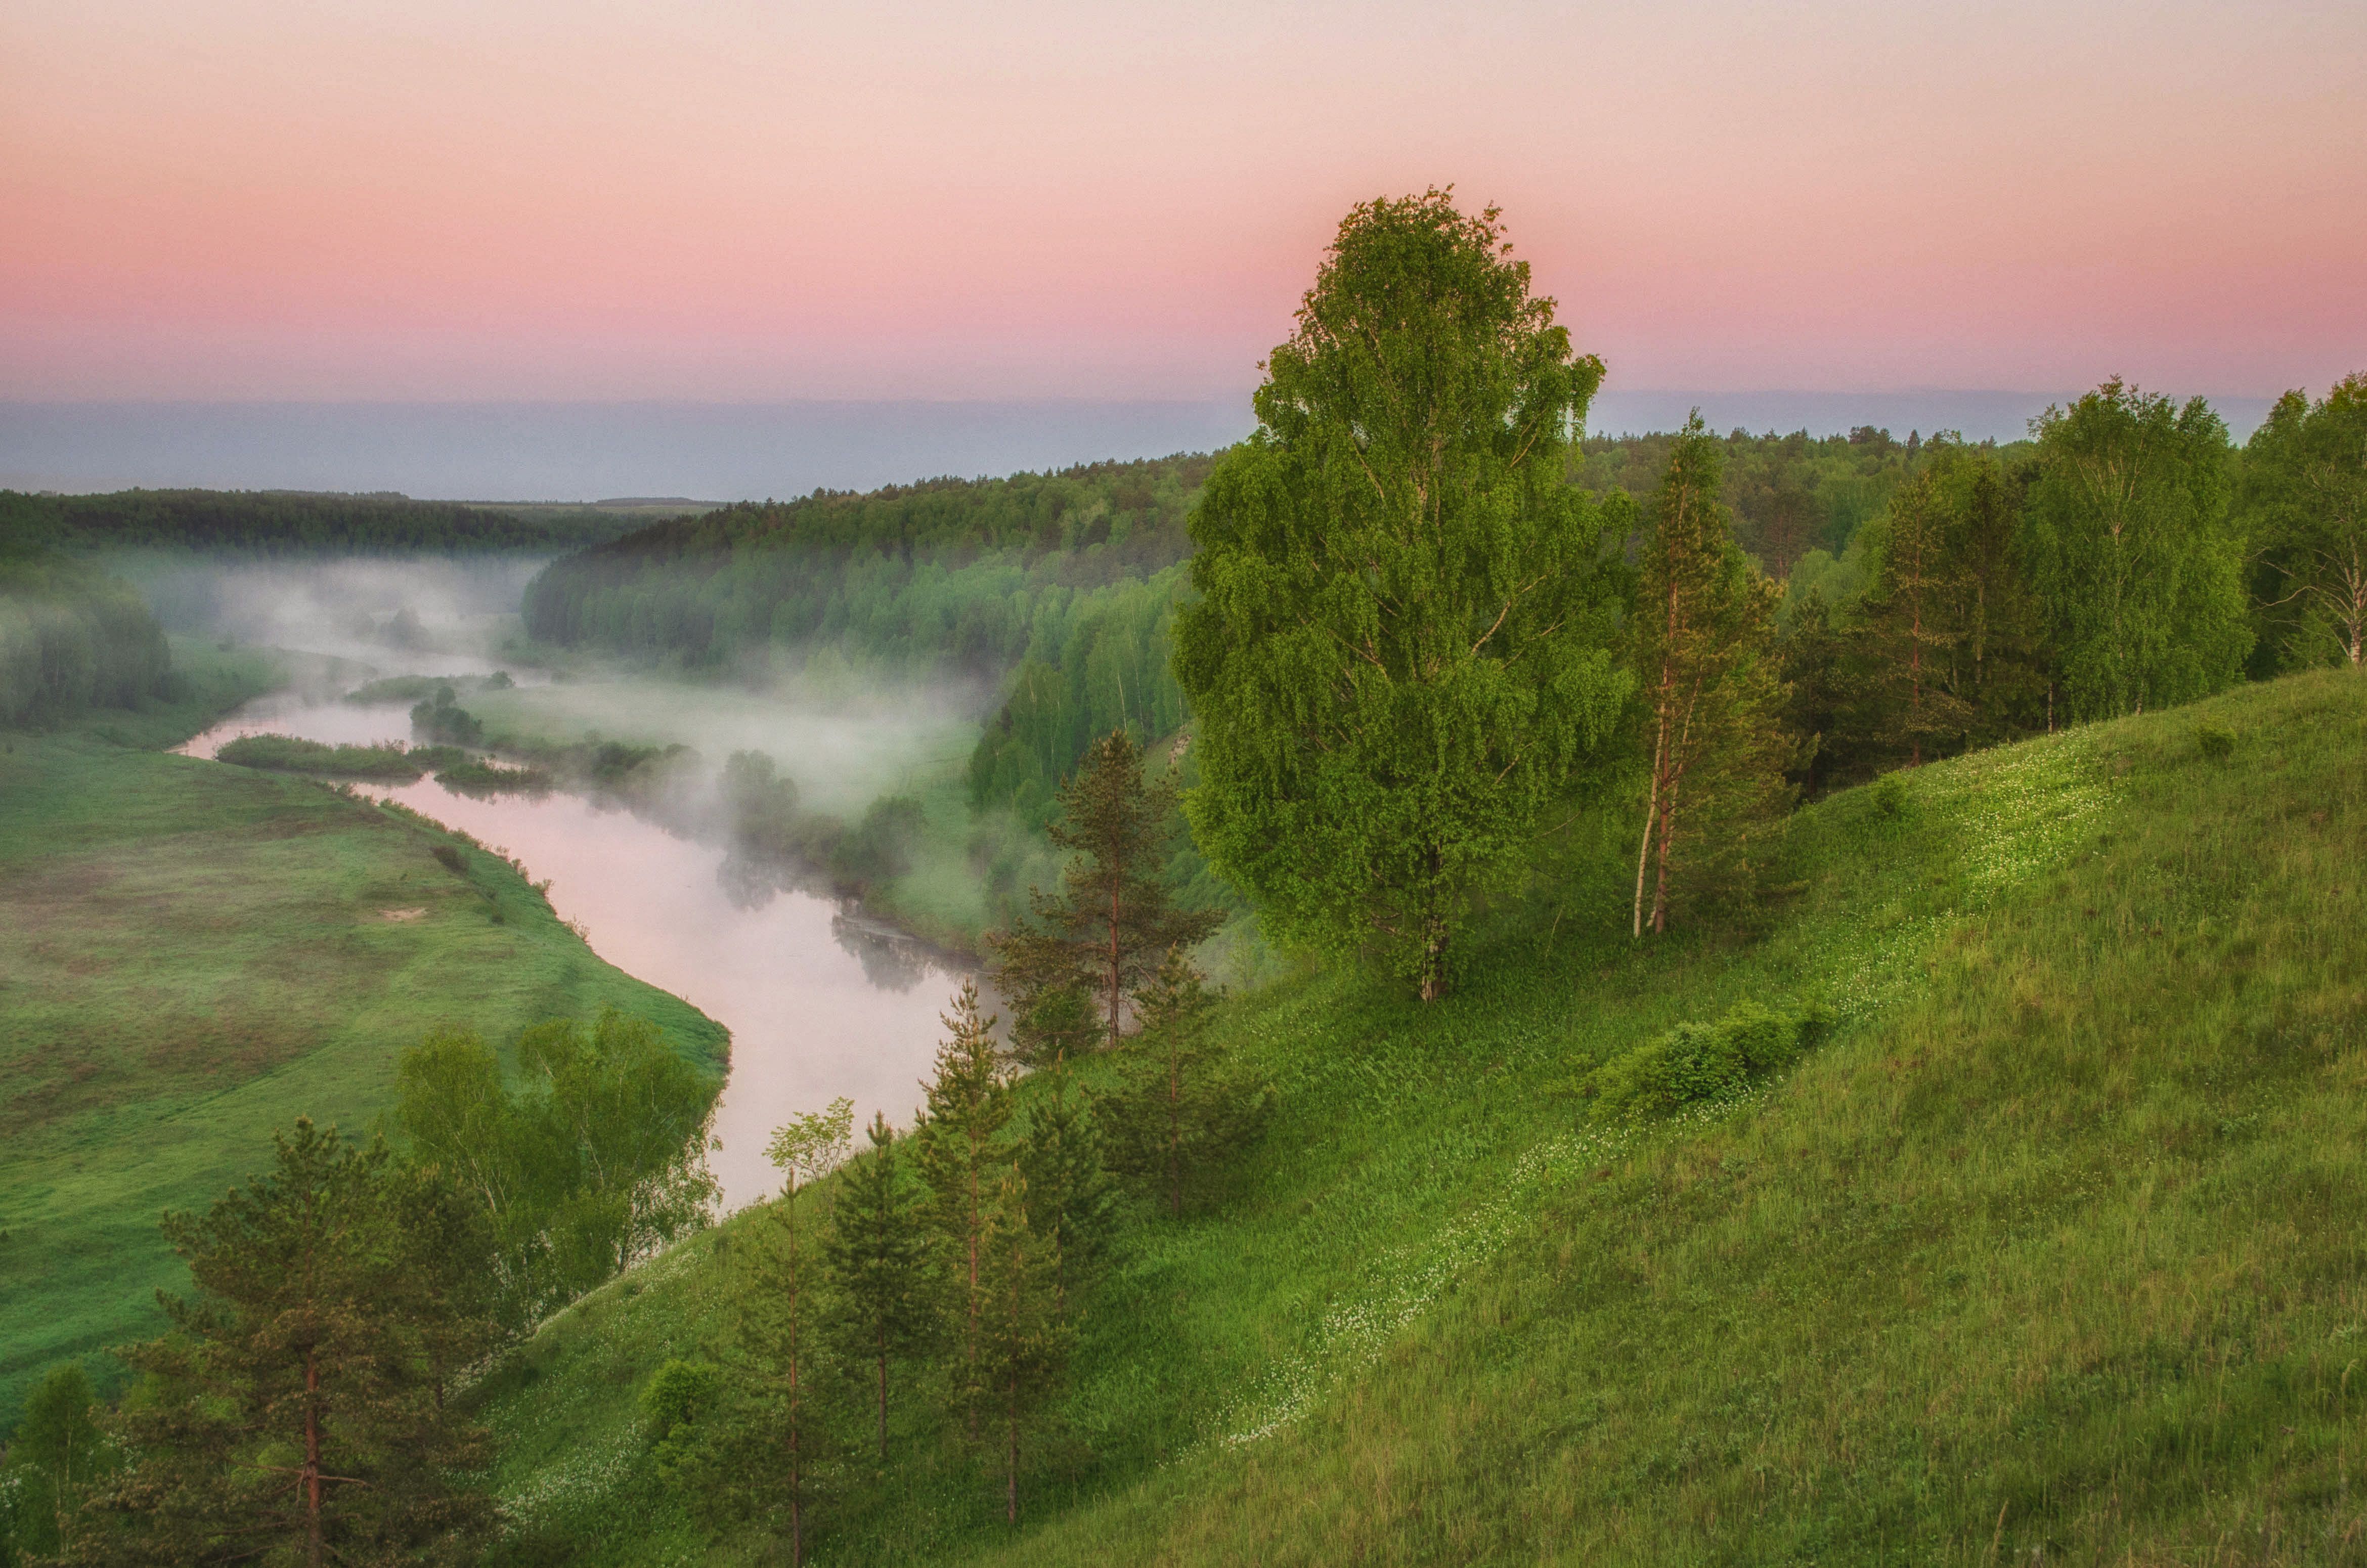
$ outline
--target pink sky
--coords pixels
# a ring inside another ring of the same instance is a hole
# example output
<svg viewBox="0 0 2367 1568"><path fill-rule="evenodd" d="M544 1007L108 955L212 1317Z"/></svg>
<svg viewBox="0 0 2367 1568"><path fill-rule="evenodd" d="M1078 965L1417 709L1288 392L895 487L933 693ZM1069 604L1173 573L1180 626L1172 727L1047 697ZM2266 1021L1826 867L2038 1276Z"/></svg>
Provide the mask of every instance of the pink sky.
<svg viewBox="0 0 2367 1568"><path fill-rule="evenodd" d="M2367 6L2153 4L1517 6L763 3L83 3L0 11L0 398L1200 398L1246 391L1351 202L1449 181L1473 204L1494 199L1580 338L1626 388L2068 388L2119 371L2172 392L2265 394L2367 367Z"/></svg>

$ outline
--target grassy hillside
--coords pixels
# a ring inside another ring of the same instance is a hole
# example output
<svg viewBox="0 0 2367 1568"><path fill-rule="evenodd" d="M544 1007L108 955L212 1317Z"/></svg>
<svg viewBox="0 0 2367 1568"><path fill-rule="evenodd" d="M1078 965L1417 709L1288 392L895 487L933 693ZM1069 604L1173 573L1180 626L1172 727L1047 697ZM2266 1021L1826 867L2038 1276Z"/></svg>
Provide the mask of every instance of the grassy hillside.
<svg viewBox="0 0 2367 1568"><path fill-rule="evenodd" d="M689 1050L719 1060L722 1031L679 1000L636 982L595 958L508 864L464 846L465 877L431 858L447 835L313 783L160 753L269 675L260 660L175 645L190 699L41 733L0 732L0 1428L11 1423L28 1382L52 1362L157 1331L153 1290L185 1279L155 1227L162 1210L205 1204L267 1155L269 1132L304 1113L361 1131L389 1105L395 1053L436 1023L469 1024L497 1039L535 1019L616 1005L656 1020Z"/></svg>
<svg viewBox="0 0 2367 1568"><path fill-rule="evenodd" d="M2367 1508L2354 1485L2367 1393L2366 941L2359 913L2367 848L2367 682L2327 674L1983 754L1831 798L1796 819L1784 872L1793 890L1756 940L1628 948L1616 824L1566 847L1535 903L1506 911L1458 996L1425 1011L1347 975L1308 976L1229 1006L1224 1025L1282 1089L1274 1135L1214 1218L1142 1222L1087 1316L1058 1437L1040 1442L1021 1530L1002 1527L995 1490L906 1402L898 1468L821 1522L820 1562L2346 1562L2367 1555ZM595 1563L770 1561L771 1542L703 1531L655 1478L631 1403L660 1360L724 1348L734 1226L704 1235L564 1314L484 1386L524 1542ZM1603 1058L1742 999L1811 996L1837 1009L1840 1029L1791 1072L1738 1099L1652 1123L1598 1125L1575 1085Z"/></svg>

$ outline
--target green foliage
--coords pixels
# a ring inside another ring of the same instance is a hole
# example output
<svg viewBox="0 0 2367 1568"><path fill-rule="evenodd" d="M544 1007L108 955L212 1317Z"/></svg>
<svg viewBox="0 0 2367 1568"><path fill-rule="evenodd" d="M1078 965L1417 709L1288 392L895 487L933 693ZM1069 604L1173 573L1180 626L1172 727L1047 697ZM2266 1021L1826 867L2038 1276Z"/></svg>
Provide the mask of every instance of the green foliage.
<svg viewBox="0 0 2367 1568"><path fill-rule="evenodd" d="M96 1419L95 1390L81 1364L72 1361L51 1369L32 1392L0 1462L0 1563L11 1568L27 1560L60 1556L74 1533L74 1519L93 1487L120 1464L120 1450L108 1443Z"/></svg>
<svg viewBox="0 0 2367 1568"><path fill-rule="evenodd" d="M168 1214L164 1230L189 1266L198 1294L166 1301L174 1333L125 1353L144 1381L112 1423L130 1460L95 1498L89 1524L70 1552L74 1562L221 1562L255 1558L383 1563L465 1561L493 1522L489 1500L457 1479L483 1462L484 1432L456 1415L444 1398L448 1348L470 1336L436 1321L449 1299L425 1290L418 1238L407 1230L385 1146L362 1151L301 1118L277 1143L275 1168L226 1193L203 1218Z"/></svg>
<svg viewBox="0 0 2367 1568"><path fill-rule="evenodd" d="M2315 404L2300 391L2286 392L2246 444L2237 506L2241 532L2253 554L2253 582L2265 643L2281 669L2340 663L2357 670L2367 661L2367 374L2354 374L2339 382Z"/></svg>
<svg viewBox="0 0 2367 1568"><path fill-rule="evenodd" d="M341 700L357 706L412 704L423 701L434 702L439 692L447 693L447 702L455 699L459 693L473 690L505 690L515 688L515 681L504 671L487 676L402 676L376 678L346 693Z"/></svg>
<svg viewBox="0 0 2367 1568"><path fill-rule="evenodd" d="M676 1359L666 1361L652 1375L640 1394L640 1412L652 1445L662 1447L678 1442L710 1407L722 1387L721 1369L710 1362Z"/></svg>
<svg viewBox="0 0 2367 1568"><path fill-rule="evenodd" d="M437 782L458 792L481 797L510 792L538 792L549 790L553 781L549 774L535 767L507 767L483 759L470 758L440 767L436 774ZM414 748L414 756L420 749L441 748Z"/></svg>
<svg viewBox="0 0 2367 1568"><path fill-rule="evenodd" d="M1005 1523L1016 1526L1020 1517L1023 1437L1060 1387L1074 1340L1057 1284L1063 1273L1057 1248L1059 1228L1033 1219L1026 1179L1016 1170L1004 1171L980 1240L980 1322L975 1355L963 1367L957 1389L970 1417L974 1441L1003 1460Z"/></svg>
<svg viewBox="0 0 2367 1568"><path fill-rule="evenodd" d="M1218 463L1193 516L1195 601L1178 615L1175 674L1193 708L1200 782L1186 798L1195 838L1220 875L1256 898L1266 931L1283 942L1334 954L1373 949L1427 999L1444 994L1452 943L1476 892L1511 881L1543 803L1614 720L1628 685L1608 652L1617 605L1602 562L1598 507L1562 480L1568 445L1603 372L1599 359L1575 355L1548 299L1531 296L1527 263L1512 261L1495 210L1467 217L1439 191L1358 206L1342 223L1287 343L1274 349L1255 403L1260 428Z"/></svg>
<svg viewBox="0 0 2367 1568"><path fill-rule="evenodd" d="M1590 1073L1581 1088L1591 1098L1590 1115L1598 1121L1665 1114L1690 1105L1716 1102L1739 1092L1752 1081L1786 1067L1832 1028L1832 1011L1816 1004L1778 1010L1746 998L1714 1023L1682 1023L1652 1040L1612 1058Z"/></svg>
<svg viewBox="0 0 2367 1568"><path fill-rule="evenodd" d="M2196 727L2197 750L2207 760L2224 761L2233 754L2236 737L2233 731L2223 725L2206 722Z"/></svg>
<svg viewBox="0 0 2367 1568"><path fill-rule="evenodd" d="M722 1060L723 1031L687 1006L600 960L510 864L416 818L296 778L111 744L103 733L170 747L270 682L270 667L250 655L176 642L174 656L194 696L140 714L96 713L42 736L15 735L0 756L0 1431L44 1368L80 1356L104 1390L121 1381L107 1347L161 1332L155 1290L185 1290L187 1274L154 1226L160 1209L200 1207L243 1176L253 1150L300 1111L365 1128L394 1107L396 1059L432 1025L466 1020L498 1040L554 1012L588 1016L611 1004L656 1022L710 1075ZM466 856L465 881L430 858L437 846Z"/></svg>
<svg viewBox="0 0 2367 1568"><path fill-rule="evenodd" d="M1102 1043L1115 1048L1122 1034L1124 999L1172 949L1193 947L1211 935L1222 918L1217 911L1177 908L1167 882L1167 866L1176 822L1176 783L1172 776L1148 782L1142 755L1128 733L1116 730L1095 743L1060 792L1060 814L1048 829L1054 848L1069 852L1059 897L1030 889L1035 922L986 938L997 960L996 983L1015 1007L1014 1045L1027 1059L1042 1063L1084 1043L1077 1003L1087 994L1096 998Z"/></svg>
<svg viewBox="0 0 2367 1568"><path fill-rule="evenodd" d="M1857 538L1861 569L1854 592L1834 571L1811 578L1806 561L1786 595L1783 667L1793 690L1786 703L1787 728L1814 748L1794 775L1812 793L1866 778L1882 768L1914 764L2043 730L2046 722L2046 688L2051 676L2039 612L2014 542L2021 500L2033 471L2004 469L1991 447L1967 445L1943 433L1925 446L1923 459Z"/></svg>
<svg viewBox="0 0 2367 1568"><path fill-rule="evenodd" d="M941 1044L914 1131L919 1176L929 1195L925 1213L935 1247L949 1338L958 1346L964 1369L976 1369L983 1311L982 1250L999 1179L1009 1160L1005 1129L1012 1114L1008 1065L993 1037L995 1019L981 1013L976 983L966 980L944 1022L949 1036Z"/></svg>
<svg viewBox="0 0 2367 1568"><path fill-rule="evenodd" d="M1704 433L1697 411L1676 443L1650 509L1651 527L1642 547L1631 639L1636 683L1643 695L1644 749L1651 764L1630 920L1630 934L1664 933L1680 915L1746 909L1755 902L1792 798L1785 778L1799 748L1781 725L1784 699L1772 618L1779 593L1732 541L1729 515L1719 501L1721 451Z"/></svg>
<svg viewBox="0 0 2367 1568"><path fill-rule="evenodd" d="M879 1462L888 1462L891 1365L924 1347L935 1324L929 1251L922 1227L919 1198L908 1181L894 1134L882 1115L877 1114L867 1135L871 1150L844 1169L821 1256L829 1290L823 1328L846 1365L869 1371L876 1403Z"/></svg>
<svg viewBox="0 0 2367 1568"><path fill-rule="evenodd" d="M706 1165L706 1129L718 1086L712 1077L675 1051L653 1025L607 1008L588 1030L571 1019L549 1020L522 1031L515 1051L525 1083L512 1089L492 1048L471 1031L439 1030L404 1052L398 1066L397 1121L412 1141L413 1155L473 1197L491 1221L489 1267L498 1281L500 1316L505 1324L521 1327L600 1283L639 1257L704 1222L715 1186Z"/></svg>
<svg viewBox="0 0 2367 1568"><path fill-rule="evenodd" d="M170 656L164 634L143 601L127 585L85 563L49 550L13 545L0 533L0 726L50 724L95 708L136 709L171 694Z"/></svg>
<svg viewBox="0 0 2367 1568"><path fill-rule="evenodd" d="M1813 437L1805 431L1754 436L1738 428L1721 437L1723 483L1719 499L1734 512L1736 541L1774 579L1814 582L1852 554L1861 528L1875 517L1926 449L1920 438L1896 440L1887 430L1861 426L1846 436ZM1676 432L1633 436L1590 436L1575 446L1572 480L1598 495L1648 494L1667 469ZM1845 585L1826 583L1828 599L1837 604L1848 595Z"/></svg>
<svg viewBox="0 0 2367 1568"><path fill-rule="evenodd" d="M457 694L449 685L439 686L430 699L414 705L409 713L413 734L432 744L457 746L481 746L485 744L483 724L472 714L457 705Z"/></svg>
<svg viewBox="0 0 2367 1568"><path fill-rule="evenodd" d="M1274 1089L1245 1070L1210 1036L1209 1018L1217 999L1208 994L1199 972L1177 951L1170 950L1157 973L1135 995L1143 1030L1124 1055L1109 1089L1093 1097L1111 1169L1138 1185L1172 1216L1181 1218L1191 1199L1206 1195L1234 1156L1259 1138L1274 1106Z"/></svg>
<svg viewBox="0 0 2367 1568"><path fill-rule="evenodd" d="M1026 1124L1015 1153L1014 1166L1026 1187L1028 1223L1048 1248L1056 1311L1064 1318L1084 1296L1105 1262L1119 1221L1116 1189L1106 1168L1095 1106L1075 1086L1064 1059L1056 1059L1046 1085L1030 1102Z"/></svg>
<svg viewBox="0 0 2367 1568"><path fill-rule="evenodd" d="M1034 616L1083 589L1169 566L1184 553L1184 513L1210 460L1180 456L1154 461L1106 463L982 481L937 480L857 494L824 492L787 503L744 504L656 525L554 563L529 588L524 608L529 633L543 641L711 663L749 645L833 644L919 673L1000 674L1027 650Z"/></svg>
<svg viewBox="0 0 2367 1568"><path fill-rule="evenodd" d="M0 543L12 532L77 550L166 549L272 556L373 553L400 551L544 551L576 547L613 538L638 525L636 517L586 507L491 508L382 494L182 490L133 490L103 494L35 495L0 490Z"/></svg>
<svg viewBox="0 0 2367 1568"><path fill-rule="evenodd" d="M2064 409L2051 409L2035 423L2037 472L2022 517L2021 549L2061 675L2067 707L2076 719L2110 716L2193 700L2239 678L2252 639L2241 576L2242 546L2228 519L2228 440L2225 426L2200 398L2180 406L2113 380Z"/></svg>
<svg viewBox="0 0 2367 1568"><path fill-rule="evenodd" d="M1896 819L1903 815L1908 803L1908 792L1904 781L1895 773L1885 775L1874 782L1869 792L1869 798L1876 816L1886 819Z"/></svg>
<svg viewBox="0 0 2367 1568"><path fill-rule="evenodd" d="M459 763L463 755L449 748L434 746L408 747L393 743L366 745L331 744L281 734L263 733L240 736L221 746L215 760L239 767L377 781L413 782L432 769Z"/></svg>

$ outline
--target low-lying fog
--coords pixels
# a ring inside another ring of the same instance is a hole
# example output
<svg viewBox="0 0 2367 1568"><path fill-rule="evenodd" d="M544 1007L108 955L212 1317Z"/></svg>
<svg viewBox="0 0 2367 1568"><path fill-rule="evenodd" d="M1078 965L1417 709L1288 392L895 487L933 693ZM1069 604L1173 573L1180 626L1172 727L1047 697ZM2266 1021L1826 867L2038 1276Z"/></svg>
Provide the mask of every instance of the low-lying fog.
<svg viewBox="0 0 2367 1568"><path fill-rule="evenodd" d="M358 705L343 697L371 677L509 673L517 684L504 689L466 681L459 700L491 731L550 741L601 739L695 747L705 765L681 780L686 800L709 790L714 771L739 749L770 755L812 808L855 815L877 796L957 767L976 738L980 693L858 678L834 655L715 686L611 668L538 669L518 641L515 606L533 562L376 562L188 568L138 580L170 605L176 631L254 642L343 659L327 688L284 692L251 704L183 749L206 757L240 733L277 733L338 744L412 739L407 704ZM962 966L739 855L696 809L663 809L654 820L576 793L470 797L425 780L373 790L516 857L602 957L638 977L685 997L733 1031L731 1070L718 1110L716 1170L731 1208L776 1191L779 1176L762 1157L768 1132L789 1117L847 1095L865 1121L876 1108L908 1125L941 1033L939 1020Z"/></svg>

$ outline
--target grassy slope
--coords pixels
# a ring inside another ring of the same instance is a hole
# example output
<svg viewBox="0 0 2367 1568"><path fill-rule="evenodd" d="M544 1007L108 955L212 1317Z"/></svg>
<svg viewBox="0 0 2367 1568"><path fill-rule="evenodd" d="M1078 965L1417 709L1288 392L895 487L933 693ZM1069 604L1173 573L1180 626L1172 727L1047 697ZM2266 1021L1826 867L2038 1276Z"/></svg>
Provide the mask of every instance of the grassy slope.
<svg viewBox="0 0 2367 1568"><path fill-rule="evenodd" d="M2367 1546L2356 1469L2367 1363L2361 1126L2367 1121L2367 942L2358 915L2367 868L2367 682L2324 674L1922 770L1896 818L1857 790L1803 812L1786 853L1799 888L1763 940L1734 949L1572 940L1619 924L1617 862L1599 855L1508 928L1458 997L1426 1013L1335 975L1280 986L1229 1009L1228 1024L1284 1089L1275 1136L1219 1217L1145 1230L1094 1305L1064 1414L1070 1437L1033 1477L1034 1516L1015 1540L998 1523L993 1491L936 1441L912 1437L878 1504L831 1521L818 1561L1668 1562L2356 1562ZM554 1324L490 1385L508 1493L538 1528L583 1532L595 1562L696 1561L703 1537L651 1478L629 1409L635 1385L663 1355L713 1352L724 1339L730 1229L704 1236ZM1603 1055L1746 995L1807 991L1839 1004L1842 1031L1788 1075L1738 1103L1648 1128L1592 1129L1568 1085ZM2232 759L2200 756L2200 722L2237 732ZM763 1560L764 1542L720 1541L709 1561Z"/></svg>
<svg viewBox="0 0 2367 1568"><path fill-rule="evenodd" d="M446 835L311 782L141 749L183 739L264 672L176 646L176 664L198 679L191 702L141 714L101 714L62 732L0 735L0 1427L10 1422L27 1382L51 1362L155 1331L154 1290L184 1278L155 1228L161 1210L202 1204L265 1160L270 1131L304 1113L361 1131L388 1107L394 1054L434 1023L466 1024L497 1039L537 1018L615 1004L655 1019L693 1051L719 1058L722 1031L685 1005L609 967L586 949L514 870L491 854L470 851L465 881L429 857Z"/></svg>

